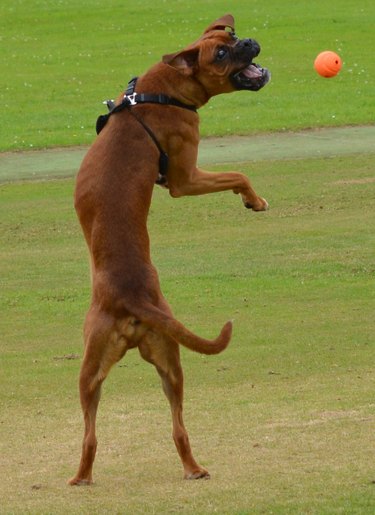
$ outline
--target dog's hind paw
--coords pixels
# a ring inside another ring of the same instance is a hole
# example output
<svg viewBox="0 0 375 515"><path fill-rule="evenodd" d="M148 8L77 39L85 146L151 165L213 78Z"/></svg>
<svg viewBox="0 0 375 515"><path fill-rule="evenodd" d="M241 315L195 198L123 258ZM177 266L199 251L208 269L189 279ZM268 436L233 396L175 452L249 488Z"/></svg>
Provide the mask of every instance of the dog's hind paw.
<svg viewBox="0 0 375 515"><path fill-rule="evenodd" d="M190 480L201 479L210 479L211 477L208 471L204 469L202 469L189 473L185 473L184 479Z"/></svg>
<svg viewBox="0 0 375 515"><path fill-rule="evenodd" d="M75 477L68 481L68 485L73 486L86 486L94 484L92 480L82 479Z"/></svg>

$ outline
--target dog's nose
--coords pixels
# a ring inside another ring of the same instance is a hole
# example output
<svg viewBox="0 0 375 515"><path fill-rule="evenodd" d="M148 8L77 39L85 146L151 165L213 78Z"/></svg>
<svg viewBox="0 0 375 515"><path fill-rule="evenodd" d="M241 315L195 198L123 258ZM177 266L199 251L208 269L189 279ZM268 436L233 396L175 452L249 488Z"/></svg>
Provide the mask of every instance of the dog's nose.
<svg viewBox="0 0 375 515"><path fill-rule="evenodd" d="M244 47L247 48L251 49L254 57L258 56L258 55L260 52L260 46L255 40L248 38L249 39L245 39L241 42Z"/></svg>

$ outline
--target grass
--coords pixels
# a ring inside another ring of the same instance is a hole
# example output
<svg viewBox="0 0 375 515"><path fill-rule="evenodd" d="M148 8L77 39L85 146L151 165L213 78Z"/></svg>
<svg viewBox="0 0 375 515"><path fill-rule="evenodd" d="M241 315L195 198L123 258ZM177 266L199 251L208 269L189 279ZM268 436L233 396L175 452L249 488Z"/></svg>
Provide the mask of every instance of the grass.
<svg viewBox="0 0 375 515"><path fill-rule="evenodd" d="M89 300L89 282L86 250L72 208L73 180L23 182L0 185L1 333L0 401L1 513L207 513L240 514L261 513L372 514L375 500L373 453L374 402L373 391L374 224L373 155L340 158L264 162L239 166L249 173L257 190L270 201L271 211L257 215L242 208L239 198L227 193L197 198L173 200L163 190L156 189L149 222L154 261L159 270L163 289L178 318L201 335L214 336L225 319L235 319L234 340L222 356L206 357L183 351L186 386L185 416L196 457L211 471L212 481L185 482L171 438L169 410L153 368L141 360L136 351L130 352L106 380L98 421L99 450L95 466L96 485L91 488L68 488L65 483L78 466L82 428L77 388L83 316Z"/></svg>
<svg viewBox="0 0 375 515"><path fill-rule="evenodd" d="M92 488L67 488L66 483L78 466L82 429L77 383L82 348L81 329L90 294L87 254L72 207L73 180L0 183L0 399L1 513L102 513L287 514L372 514L375 501L373 450L374 405L373 344L374 280L374 155L337 158L245 163L240 167L249 173L257 190L270 201L271 211L261 214L248 213L231 193L173 201L163 190L156 189L149 222L154 261L159 271L163 289L178 318L201 335L213 337L226 319L235 319L234 340L224 354L210 358L182 351L186 385L185 416L196 458L211 471L212 481L185 482L172 441L169 411L154 370L140 359L136 351L130 352L106 380L98 421L99 448L94 470L96 483ZM1 61L0 100L3 107L0 134L0 151L84 144L92 142L96 117L102 110L101 100L116 95L133 75L140 74L163 55L188 45L212 20L232 9L222 0L160 2L76 0L2 0L0 7ZM375 8L371 1L296 2L271 0L252 6L241 0L233 7L238 35L256 37L263 47L260 62L272 70L273 80L262 92L219 97L202 109L202 135L246 134L314 127L373 123L375 65L372 55ZM335 79L320 79L311 68L315 55L326 48L337 51L344 60L344 68Z"/></svg>
<svg viewBox="0 0 375 515"><path fill-rule="evenodd" d="M83 144L93 141L95 119L103 110L102 99L118 95L132 76L141 74L164 54L180 49L196 39L209 23L231 9L236 19L238 34L242 37L252 36L258 39L263 49L258 61L272 70L273 80L265 89L256 94L242 92L232 96L229 103L226 96L218 97L202 110L202 135L244 134L321 126L339 126L349 124L372 124L373 120L375 62L372 57L375 8L372 1L344 0L299 2L271 0L252 6L246 1L240 0L230 9L225 0L200 0L165 2L111 0L107 2L67 0L56 1L52 0L2 0L0 8L1 58L0 99L2 107L2 128L0 134L0 151ZM325 49L337 50L344 62L343 71L334 79L321 79L312 67L316 54Z"/></svg>

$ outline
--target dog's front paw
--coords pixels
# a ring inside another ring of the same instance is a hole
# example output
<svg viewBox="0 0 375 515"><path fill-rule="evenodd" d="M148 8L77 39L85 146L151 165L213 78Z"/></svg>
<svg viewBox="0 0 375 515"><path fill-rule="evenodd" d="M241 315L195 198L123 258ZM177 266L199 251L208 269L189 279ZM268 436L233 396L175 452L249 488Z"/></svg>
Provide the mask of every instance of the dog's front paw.
<svg viewBox="0 0 375 515"><path fill-rule="evenodd" d="M247 201L244 202L244 204L247 209L251 209L254 211L265 211L269 209L269 205L267 201L264 199L260 197L259 196L257 200L254 204L254 202L251 203Z"/></svg>

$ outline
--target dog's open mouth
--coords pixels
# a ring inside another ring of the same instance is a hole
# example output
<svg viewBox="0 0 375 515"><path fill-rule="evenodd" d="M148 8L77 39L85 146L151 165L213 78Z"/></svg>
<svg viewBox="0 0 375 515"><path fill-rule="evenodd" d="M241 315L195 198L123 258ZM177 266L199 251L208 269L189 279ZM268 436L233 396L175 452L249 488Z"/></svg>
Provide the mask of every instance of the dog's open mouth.
<svg viewBox="0 0 375 515"><path fill-rule="evenodd" d="M246 67L233 75L232 76L232 81L237 90L244 89L249 90L256 91L262 88L269 82L270 78L270 73L267 68L263 68L257 64L252 63Z"/></svg>

